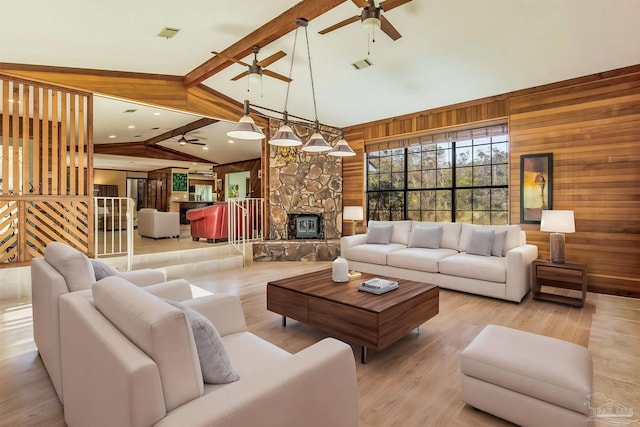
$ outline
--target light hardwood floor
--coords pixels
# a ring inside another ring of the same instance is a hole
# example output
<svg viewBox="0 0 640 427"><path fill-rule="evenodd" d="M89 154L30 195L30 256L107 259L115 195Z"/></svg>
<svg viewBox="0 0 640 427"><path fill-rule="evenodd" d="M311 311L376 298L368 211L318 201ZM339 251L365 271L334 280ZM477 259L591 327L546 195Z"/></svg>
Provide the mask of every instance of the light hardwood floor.
<svg viewBox="0 0 640 427"><path fill-rule="evenodd" d="M459 353L490 322L554 337L588 346L594 358L594 388L611 399L640 411L640 300L589 293L585 308L580 309L531 299L530 295L518 304L441 289L440 314L422 325L420 334L410 333L391 347L379 353L371 351L367 365L357 364L360 426L509 426L507 422L464 405L461 399ZM15 300L0 302L0 426L64 426L63 412L33 343L30 300ZM227 292L241 296L249 330L267 340L294 353L327 336L321 331L292 320L282 329L279 315L267 311L265 290L267 281L330 267L330 263L293 263L255 263L249 267L187 278L194 284L216 293ZM354 360L359 361L358 349L354 347Z"/></svg>

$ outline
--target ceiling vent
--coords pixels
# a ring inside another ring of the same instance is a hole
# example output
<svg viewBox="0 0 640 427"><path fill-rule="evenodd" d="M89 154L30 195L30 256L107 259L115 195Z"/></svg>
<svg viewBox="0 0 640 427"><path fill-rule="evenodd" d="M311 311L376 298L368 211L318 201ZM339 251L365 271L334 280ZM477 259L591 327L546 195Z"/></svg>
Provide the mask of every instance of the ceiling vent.
<svg viewBox="0 0 640 427"><path fill-rule="evenodd" d="M123 111L125 112L123 113L133 113L137 111L136 109L128 109Z"/></svg>
<svg viewBox="0 0 640 427"><path fill-rule="evenodd" d="M366 58L352 63L352 65L356 70L360 70L369 67L373 65L373 62L368 58Z"/></svg>
<svg viewBox="0 0 640 427"><path fill-rule="evenodd" d="M157 36L160 37L168 39L173 38L180 30L176 28L165 27L165 28L158 33Z"/></svg>

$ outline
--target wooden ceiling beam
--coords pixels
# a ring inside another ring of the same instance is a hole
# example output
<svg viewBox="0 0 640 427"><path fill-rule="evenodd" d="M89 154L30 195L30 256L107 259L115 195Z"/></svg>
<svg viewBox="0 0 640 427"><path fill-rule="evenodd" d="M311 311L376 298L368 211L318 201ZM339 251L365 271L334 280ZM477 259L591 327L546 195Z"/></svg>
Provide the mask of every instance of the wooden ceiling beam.
<svg viewBox="0 0 640 427"><path fill-rule="evenodd" d="M262 48L297 28L296 19L301 17L310 21L343 3L346 0L326 0L322 1L312 0L304 0L297 4L221 52L225 55L239 60L251 54L251 47L256 44ZM195 86L234 63L220 56L215 56L185 75L183 81L184 85L189 88Z"/></svg>
<svg viewBox="0 0 640 427"><path fill-rule="evenodd" d="M152 158L156 159L182 161L202 163L210 163L215 164L216 162L176 151L168 148L155 145L149 146L140 140L135 142L94 144L94 154L105 154L132 157Z"/></svg>
<svg viewBox="0 0 640 427"><path fill-rule="evenodd" d="M219 120L208 118L202 118L200 119L164 133L160 135L150 138L144 141L144 144L148 146L153 145L166 140L209 125L218 122Z"/></svg>

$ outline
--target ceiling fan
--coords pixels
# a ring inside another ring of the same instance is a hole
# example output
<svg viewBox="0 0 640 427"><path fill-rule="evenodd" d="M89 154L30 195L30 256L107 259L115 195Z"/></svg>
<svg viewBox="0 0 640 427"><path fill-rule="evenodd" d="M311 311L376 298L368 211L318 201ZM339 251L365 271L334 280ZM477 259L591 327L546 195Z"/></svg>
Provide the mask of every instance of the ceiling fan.
<svg viewBox="0 0 640 427"><path fill-rule="evenodd" d="M172 139L172 141L177 142L179 145L184 146L188 144L196 145L205 146L206 144L202 142L198 142L201 140L197 138L187 138L186 133L187 132L180 134L180 137L176 139Z"/></svg>
<svg viewBox="0 0 640 427"><path fill-rule="evenodd" d="M225 54L220 52L211 52L214 54L222 57L228 60L242 65L248 68L248 69L232 78L233 81L237 80L248 75L250 78L254 77L261 80L263 74L267 76L287 82L291 82L291 79L283 75L266 69L266 67L270 65L285 56L286 56L286 52L280 51L258 62L257 54L260 52L260 47L256 45L251 47L254 57L252 64L248 64Z"/></svg>
<svg viewBox="0 0 640 427"><path fill-rule="evenodd" d="M375 27L379 28L394 41L402 36L396 29L383 15L382 11L386 12L413 0L383 0L376 8L374 0L351 0L355 5L362 9L361 14L351 17L320 31L319 34L323 35L352 23L359 21L366 27Z"/></svg>

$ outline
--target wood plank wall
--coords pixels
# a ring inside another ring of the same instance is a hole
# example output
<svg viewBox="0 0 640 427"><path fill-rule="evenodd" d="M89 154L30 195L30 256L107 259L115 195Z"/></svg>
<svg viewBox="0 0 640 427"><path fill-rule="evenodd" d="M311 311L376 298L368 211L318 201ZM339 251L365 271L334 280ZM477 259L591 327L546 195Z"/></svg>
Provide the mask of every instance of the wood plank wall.
<svg viewBox="0 0 640 427"><path fill-rule="evenodd" d="M511 223L519 223L519 155L524 154L553 152L553 209L574 209L576 234L566 234L566 260L587 264L589 289L593 291L640 297L640 175L640 72L617 77L514 97L510 98L510 130L511 146L510 181ZM523 224L529 242L538 245L542 259L549 257L549 233L540 232L537 225Z"/></svg>
<svg viewBox="0 0 640 427"><path fill-rule="evenodd" d="M10 77L0 74L0 96L2 107L0 134L2 160L0 167L2 182L0 193L0 268L28 263L32 258L43 254L47 243L54 240L66 242L88 254L92 248L93 228L88 226L92 213L91 192L92 184L92 94L85 93Z"/></svg>
<svg viewBox="0 0 640 427"><path fill-rule="evenodd" d="M510 132L510 222L519 225L519 181L520 155L551 152L554 158L553 209L574 209L576 220L576 233L566 235L568 261L584 263L588 266L588 285L590 291L636 297L640 296L640 159L640 65L501 95L472 102L346 128L347 139L358 155L344 160L344 205L364 205L364 145L428 130L456 126L468 125L502 117L508 120ZM549 257L549 234L540 232L537 224L520 224L527 233L527 241L538 246L541 258Z"/></svg>

